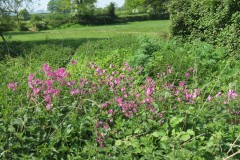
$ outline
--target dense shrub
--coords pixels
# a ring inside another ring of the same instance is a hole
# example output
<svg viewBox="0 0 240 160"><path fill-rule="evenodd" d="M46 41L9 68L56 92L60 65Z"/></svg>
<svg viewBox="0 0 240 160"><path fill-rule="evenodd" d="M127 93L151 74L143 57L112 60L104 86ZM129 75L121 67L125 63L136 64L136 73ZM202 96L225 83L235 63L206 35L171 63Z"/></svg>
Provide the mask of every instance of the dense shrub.
<svg viewBox="0 0 240 160"><path fill-rule="evenodd" d="M171 31L174 36L180 36L184 38L188 37L190 39L194 39L198 38L201 40L206 41L212 44L223 46L227 46L230 51L236 51L236 52L240 50L240 31L239 33L240 27L240 1L234 0L204 0L200 1L194 0L173 0L170 6L170 11L172 23Z"/></svg>
<svg viewBox="0 0 240 160"><path fill-rule="evenodd" d="M128 22L139 21L143 21L150 20L150 18L149 14L138 14L136 15L123 15L119 16L118 21L123 22Z"/></svg>
<svg viewBox="0 0 240 160"><path fill-rule="evenodd" d="M30 30L34 31L38 31L47 29L47 23L45 22L43 17L39 15L32 15L31 19L30 20L31 27Z"/></svg>
<svg viewBox="0 0 240 160"><path fill-rule="evenodd" d="M45 18L46 18L46 22L49 28L51 28L51 29L59 27L65 24L69 24L73 22L74 20L73 21L73 16L69 14L59 13L50 13L52 14L48 14Z"/></svg>
<svg viewBox="0 0 240 160"><path fill-rule="evenodd" d="M18 28L20 32L21 31L28 31L29 30L28 27L28 23L24 22L21 22L18 27L20 28Z"/></svg>
<svg viewBox="0 0 240 160"><path fill-rule="evenodd" d="M14 30L15 26L16 28L16 23L14 21L13 17L12 17L8 15L1 15L0 18L0 31L10 31Z"/></svg>
<svg viewBox="0 0 240 160"><path fill-rule="evenodd" d="M122 36L109 39L97 41L94 44L90 43L83 44L77 51L73 59L79 60L79 70L90 61L94 61L101 67L107 67L109 63L113 63L119 67L125 61L129 63L130 65L135 67L141 65L143 68L143 73L148 76L156 76L159 70L162 70L170 64L178 73L184 74L182 71L186 70L192 66L195 66L194 75L194 79L195 83L201 86L206 84L208 80L208 87L214 87L221 88L232 82L233 78L228 74L231 73L235 77L240 75L240 69L239 58L235 57L229 58L227 51L223 48L217 48L205 42L195 41L188 43L184 43L178 40L173 39L168 41L146 36L142 36L138 37L134 36ZM239 88L240 84L234 81ZM75 73L79 73L79 71L75 71Z"/></svg>

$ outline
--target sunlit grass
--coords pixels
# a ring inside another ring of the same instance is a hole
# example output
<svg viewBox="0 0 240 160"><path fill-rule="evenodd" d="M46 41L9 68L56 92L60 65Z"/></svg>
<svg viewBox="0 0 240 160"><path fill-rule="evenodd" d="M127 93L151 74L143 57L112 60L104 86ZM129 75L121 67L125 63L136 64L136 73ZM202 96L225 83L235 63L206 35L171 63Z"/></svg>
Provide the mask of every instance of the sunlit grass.
<svg viewBox="0 0 240 160"><path fill-rule="evenodd" d="M166 20L162 21L152 21L136 22L132 22L124 24L113 25L99 26L90 26L75 28L70 28L54 30L49 30L37 32L9 32L5 35L7 35L7 39L9 39L13 41L17 40L18 41L27 41L50 40L59 39L57 40L65 39L69 39L90 38L107 38L116 36L124 34L146 34L157 35L168 34L169 32L170 21Z"/></svg>

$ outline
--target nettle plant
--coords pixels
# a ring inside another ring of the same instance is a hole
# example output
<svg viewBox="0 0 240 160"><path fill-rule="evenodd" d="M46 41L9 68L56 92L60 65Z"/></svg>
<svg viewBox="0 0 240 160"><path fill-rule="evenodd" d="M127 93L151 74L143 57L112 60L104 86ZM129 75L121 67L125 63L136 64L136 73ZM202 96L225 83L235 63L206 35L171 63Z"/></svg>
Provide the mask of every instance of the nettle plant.
<svg viewBox="0 0 240 160"><path fill-rule="evenodd" d="M37 106L41 110L46 110L48 115L54 114L59 115L59 113L70 115L71 112L76 112L75 116L83 117L89 115L90 124L88 124L88 132L82 132L82 134L88 134L82 137L90 136L82 141L75 141L70 143L79 143L80 153L71 153L74 154L91 154L93 157L96 153L106 155L110 157L130 155L136 157L167 156L172 157L182 153L182 148L186 148L189 151L198 153L200 157L204 157L213 156L218 153L228 151L224 141L231 143L236 135L231 135L227 137L226 133L221 133L222 141L212 141L212 135L216 134L214 127L203 127L205 122L210 122L218 117L230 126L239 124L239 95L233 88L229 88L226 92L212 90L210 94L197 87L193 80L194 68L189 68L182 77L174 73L174 69L169 65L166 66L166 70L158 73L154 78L143 76L143 67L132 67L126 62L122 67L118 68L112 64L106 69L100 68L97 64L90 62L85 70L86 74L78 79L75 78L63 68L55 70L47 64L43 64L44 75L41 79L31 73L28 78L28 85L29 89L27 96L33 106ZM71 130L71 121L67 122L66 116L60 116L58 121L61 125L66 124L65 128L68 128L67 134L73 133L74 127ZM17 82L8 84L8 88L14 91L17 91ZM88 153L86 148L92 146L88 144L94 144L96 150ZM56 130L50 128L51 136L58 133ZM60 106L71 106L75 104L73 108L67 110ZM199 144L193 143L196 137L201 138ZM193 148L202 146L202 150L197 151ZM213 150L208 149L214 146L219 146ZM76 65L77 61L72 61L71 64ZM58 150L58 145L53 145ZM152 154L155 150L158 154ZM79 126L85 125L85 122Z"/></svg>

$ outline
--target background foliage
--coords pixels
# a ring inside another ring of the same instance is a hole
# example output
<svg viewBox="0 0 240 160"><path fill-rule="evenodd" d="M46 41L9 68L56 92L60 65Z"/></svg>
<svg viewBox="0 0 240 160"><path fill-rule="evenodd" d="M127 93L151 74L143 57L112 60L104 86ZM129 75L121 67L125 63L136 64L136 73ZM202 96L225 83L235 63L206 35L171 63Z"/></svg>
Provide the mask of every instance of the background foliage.
<svg viewBox="0 0 240 160"><path fill-rule="evenodd" d="M172 35L190 39L190 40L195 39L199 39L208 42L212 44L221 46L225 46L232 52L240 50L239 44L240 34L239 29L240 31L240 2L236 0L205 0L201 1L193 0L182 0L184 1L177 0L173 0L170 4L169 11L171 15L172 23L171 31Z"/></svg>

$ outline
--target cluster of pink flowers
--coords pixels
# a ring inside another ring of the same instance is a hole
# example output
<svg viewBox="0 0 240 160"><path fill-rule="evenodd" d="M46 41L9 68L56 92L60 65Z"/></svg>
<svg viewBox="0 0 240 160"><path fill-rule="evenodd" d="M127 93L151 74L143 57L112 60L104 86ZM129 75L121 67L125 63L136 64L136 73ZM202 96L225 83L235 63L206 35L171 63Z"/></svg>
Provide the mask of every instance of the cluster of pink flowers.
<svg viewBox="0 0 240 160"><path fill-rule="evenodd" d="M18 86L18 83L16 82L12 82L8 84L8 88L14 91L16 91Z"/></svg>
<svg viewBox="0 0 240 160"><path fill-rule="evenodd" d="M35 79L34 80L35 76L34 74L30 74L28 78L28 83L29 87L32 91L32 94L31 99L38 98L43 98L46 105L45 107L48 109L51 109L52 102L52 98L55 97L57 97L59 95L60 91L58 88L54 87L54 83L59 82L63 85L66 83L65 78L69 77L68 76L68 74L63 67L55 71L49 66L47 64L43 64L43 69L48 79L45 80Z"/></svg>
<svg viewBox="0 0 240 160"><path fill-rule="evenodd" d="M122 116L125 118L132 118L140 112L147 112L150 117L155 120L162 124L162 119L164 115L161 107L158 107L157 103L166 103L171 100L172 108L176 110L179 103L190 104L194 104L202 94L200 88L193 88L189 85L190 77L193 71L192 67L185 74L184 79L171 81L173 79L168 80L167 77L172 75L174 71L170 65L167 65L166 71L157 74L157 78L146 77L146 81L142 84L137 82L137 80L142 73L142 67L132 68L128 63L124 63L124 66L117 70L114 65L111 63L108 69L102 69L96 64L90 62L89 64L90 72L85 77L78 80L70 80L70 75L64 68L60 68L54 71L48 64L43 64L42 68L45 74L45 80L36 79L34 74L30 74L28 78L28 85L31 90L28 97L32 100L43 100L47 109L51 109L53 105L54 99L60 96L63 91L69 90L69 97L86 97L89 99L98 97L96 101L101 103L100 110L101 116L97 117L98 121L96 125L97 131L96 139L99 145L100 146L104 146L104 141L110 132L109 131L113 125L116 116ZM228 104L232 100L237 100L238 94L234 90L230 89L227 93L224 100L225 100L224 104ZM211 102L214 98L219 99L223 94L221 91L214 96L209 95L206 101ZM8 88L17 91L17 83L13 82L8 84ZM75 65L78 62L72 61L71 64Z"/></svg>

